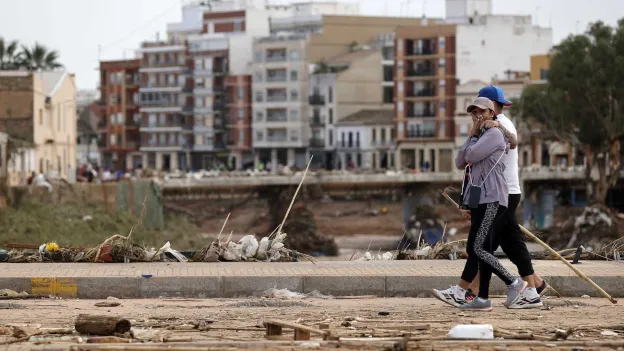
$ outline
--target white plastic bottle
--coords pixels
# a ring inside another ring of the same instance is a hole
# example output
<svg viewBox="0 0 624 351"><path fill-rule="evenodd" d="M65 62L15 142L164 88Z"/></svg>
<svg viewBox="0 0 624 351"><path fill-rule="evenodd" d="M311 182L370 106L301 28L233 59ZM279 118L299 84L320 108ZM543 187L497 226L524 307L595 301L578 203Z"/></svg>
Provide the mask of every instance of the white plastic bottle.
<svg viewBox="0 0 624 351"><path fill-rule="evenodd" d="M494 338L493 326L488 324L476 325L471 324L469 325L458 325L453 327L449 332L448 337L452 339L468 339L489 340Z"/></svg>

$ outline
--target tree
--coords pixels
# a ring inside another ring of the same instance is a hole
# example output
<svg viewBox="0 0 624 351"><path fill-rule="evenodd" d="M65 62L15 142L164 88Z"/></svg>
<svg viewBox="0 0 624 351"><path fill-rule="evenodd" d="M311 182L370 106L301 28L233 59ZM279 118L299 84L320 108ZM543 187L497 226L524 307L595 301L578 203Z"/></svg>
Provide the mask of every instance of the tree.
<svg viewBox="0 0 624 351"><path fill-rule="evenodd" d="M531 85L525 88L520 99L512 112L516 115L535 120L562 141L567 142L585 152L585 173L588 195L591 203L597 205L605 205L608 189L617 183L622 167L620 160L620 143L624 137L624 19L621 19L615 29L601 22L593 23L584 35L571 35L553 49L547 83Z"/></svg>
<svg viewBox="0 0 624 351"><path fill-rule="evenodd" d="M49 50L44 46L36 42L32 49L22 45L22 54L20 66L24 67L31 71L46 70L52 70L63 66L58 62L59 56L58 52L54 50Z"/></svg>
<svg viewBox="0 0 624 351"><path fill-rule="evenodd" d="M15 69L18 67L20 55L17 51L18 47L18 41L6 41L0 37L0 70L10 70Z"/></svg>

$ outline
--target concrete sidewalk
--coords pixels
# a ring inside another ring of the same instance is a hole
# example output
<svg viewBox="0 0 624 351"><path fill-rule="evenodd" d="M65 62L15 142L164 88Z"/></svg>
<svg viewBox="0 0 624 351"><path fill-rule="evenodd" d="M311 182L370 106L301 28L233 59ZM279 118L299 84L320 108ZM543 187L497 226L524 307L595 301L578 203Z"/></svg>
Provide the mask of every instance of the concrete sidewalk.
<svg viewBox="0 0 624 351"><path fill-rule="evenodd" d="M322 293L338 296L373 295L384 297L399 296L426 297L432 288L444 288L457 283L465 261L433 260L414 261L381 261L367 262L355 261L347 262L335 261L291 263L141 263L119 264L63 263L0 264L0 289L4 288L36 294L47 294L70 298L101 299L111 296L122 298L181 297L192 298L208 298L260 296L266 289L275 288L307 293L316 290ZM577 297L582 295L599 296L592 287L559 261L534 261L535 270L563 295ZM613 296L624 297L624 263L599 261L585 261L577 267ZM499 294L505 291L501 281L494 278L492 293ZM502 262L514 273L516 268L507 261Z"/></svg>

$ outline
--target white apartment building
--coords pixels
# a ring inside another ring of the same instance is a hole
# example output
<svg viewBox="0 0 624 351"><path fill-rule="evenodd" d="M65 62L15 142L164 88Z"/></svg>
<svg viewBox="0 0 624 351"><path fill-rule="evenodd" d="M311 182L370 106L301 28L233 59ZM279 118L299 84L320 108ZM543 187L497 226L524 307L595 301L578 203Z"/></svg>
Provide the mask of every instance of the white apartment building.
<svg viewBox="0 0 624 351"><path fill-rule="evenodd" d="M279 165L288 165L300 167L305 167L309 154L307 150L309 136L308 113L307 99L308 95L308 65L306 61L307 35L303 34L285 34L256 39L253 45L254 61L252 65L253 78L253 147L256 153L255 164L262 163L270 166L272 170L276 170Z"/></svg>
<svg viewBox="0 0 624 351"><path fill-rule="evenodd" d="M456 77L462 82L477 79L489 81L502 78L506 70L519 71L530 71L530 56L547 52L552 48L553 42L552 29L535 26L530 15L497 15L492 13L492 0L446 0L446 23L457 24L456 41Z"/></svg>

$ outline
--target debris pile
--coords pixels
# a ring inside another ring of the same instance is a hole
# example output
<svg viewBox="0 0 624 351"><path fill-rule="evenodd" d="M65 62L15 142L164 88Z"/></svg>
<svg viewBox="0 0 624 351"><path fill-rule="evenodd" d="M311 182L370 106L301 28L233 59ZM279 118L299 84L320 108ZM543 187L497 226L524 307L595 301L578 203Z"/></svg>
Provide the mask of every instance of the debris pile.
<svg viewBox="0 0 624 351"><path fill-rule="evenodd" d="M466 246L466 239L455 241L446 243L439 241L433 246L428 245L421 248L417 245L416 249L412 250L407 249L390 251L383 253L379 252L375 254L370 251L366 252L356 260L365 261L390 260L402 260L437 259L448 259L452 260L459 259L467 259Z"/></svg>
<svg viewBox="0 0 624 351"><path fill-rule="evenodd" d="M264 237L259 241L252 235L248 235L242 238L237 242L230 241L222 242L215 240L209 245L203 248L193 256L193 261L198 262L239 261L268 261L272 262L287 261L298 261L298 255L291 250L286 248L284 242L288 235L284 233L278 233L273 236Z"/></svg>
<svg viewBox="0 0 624 351"><path fill-rule="evenodd" d="M574 248L580 245L593 248L604 246L620 238L618 219L611 215L608 210L597 206L591 206L585 208L582 214L578 216L568 218L556 233L549 233L546 239L551 246L562 248Z"/></svg>
<svg viewBox="0 0 624 351"><path fill-rule="evenodd" d="M288 233L295 233L297 234L288 236L285 242L287 246L297 250L314 256L319 255L323 255L334 256L338 255L339 249L333 238L324 235L318 232L316 223L314 219L314 214L303 205L296 205L293 209L289 218L284 225L284 231Z"/></svg>
<svg viewBox="0 0 624 351"><path fill-rule="evenodd" d="M402 239L405 248L416 247L420 241L424 241L430 245L434 245L442 239L444 231L444 222L435 207L436 206L429 204L416 205L413 211L407 222L404 235Z"/></svg>

